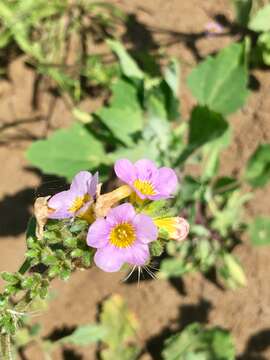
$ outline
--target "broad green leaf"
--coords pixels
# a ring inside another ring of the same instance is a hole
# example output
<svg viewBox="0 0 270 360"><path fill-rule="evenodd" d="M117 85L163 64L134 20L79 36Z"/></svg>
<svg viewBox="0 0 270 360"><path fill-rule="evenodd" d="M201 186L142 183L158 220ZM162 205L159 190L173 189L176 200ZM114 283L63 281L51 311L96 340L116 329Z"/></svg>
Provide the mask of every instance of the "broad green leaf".
<svg viewBox="0 0 270 360"><path fill-rule="evenodd" d="M233 342L230 333L223 329L216 327L208 329L204 329L199 323L193 323L188 326L181 332L168 338L165 342L165 347L162 353L164 360L235 360L235 351Z"/></svg>
<svg viewBox="0 0 270 360"><path fill-rule="evenodd" d="M136 360L140 351L139 347L134 344L136 340L136 334L138 327L137 319L133 316L135 315L129 311L127 305L119 295L114 295L103 303L100 319L101 325L106 332L106 333L102 340L107 346L107 348L101 352L101 356L102 360L113 360L117 359L126 360Z"/></svg>
<svg viewBox="0 0 270 360"><path fill-rule="evenodd" d="M151 160L156 161L158 165L159 163L159 152L156 146L143 140L142 140L137 143L138 144L131 146L133 147L122 147L113 152L108 154L108 158L109 162L114 162L119 159L124 158L126 158L133 162L143 158L147 158Z"/></svg>
<svg viewBox="0 0 270 360"><path fill-rule="evenodd" d="M269 245L270 243L270 218L268 217L256 217L249 225L249 233L251 241L252 244L256 246L265 245Z"/></svg>
<svg viewBox="0 0 270 360"><path fill-rule="evenodd" d="M118 295L114 295L104 302L102 307L102 311L100 316L100 320L102 327L106 330L106 334L102 340L111 348L116 348L124 345L127 341L132 340L136 336L136 332L138 328L138 323L133 313L129 312L127 305L122 298Z"/></svg>
<svg viewBox="0 0 270 360"><path fill-rule="evenodd" d="M55 174L59 176L63 176L70 180L78 172L82 170L89 170L95 168L102 163L106 163L107 159L102 144L90 133L86 127L78 123L73 124L70 128L58 130L46 140L40 140L33 143L27 151L26 156L30 163L40 169L45 173Z"/></svg>
<svg viewBox="0 0 270 360"><path fill-rule="evenodd" d="M151 85L151 89L147 89L147 84L145 87L145 104L146 110L148 117L153 118L158 118L164 121L167 120L174 120L178 119L180 115L179 112L179 101L178 97L174 93L175 89L171 88L171 87L166 80L162 80L152 86Z"/></svg>
<svg viewBox="0 0 270 360"><path fill-rule="evenodd" d="M110 102L110 106L102 108L95 113L105 125L110 129L114 136L120 140L124 143L129 146L133 143L130 136L131 135L136 132L142 130L143 124L142 110L140 104L137 93L136 87L127 81L123 80L119 80L112 86L112 97Z"/></svg>
<svg viewBox="0 0 270 360"><path fill-rule="evenodd" d="M216 139L222 136L228 128L228 124L221 115L210 110L206 107L201 106L197 106L192 110L191 118L189 124L189 130L188 143L186 147L182 153L177 161L177 165L181 163L196 150L203 145Z"/></svg>
<svg viewBox="0 0 270 360"><path fill-rule="evenodd" d="M102 326L94 324L93 325L89 324L90 325L82 325L77 328L72 334L60 339L58 342L62 344L69 344L82 346L86 346L93 343L100 341L102 341L105 336L106 332Z"/></svg>
<svg viewBox="0 0 270 360"><path fill-rule="evenodd" d="M130 345L127 347L122 347L115 349L110 349L112 348L102 350L101 353L101 359L104 360L117 360L115 359L124 360L137 360L141 349L134 345Z"/></svg>
<svg viewBox="0 0 270 360"><path fill-rule="evenodd" d="M248 26L251 30L260 32L261 30L262 32L269 31L270 29L270 4L268 4L263 7L264 8L259 9L255 15L254 15L250 21Z"/></svg>
<svg viewBox="0 0 270 360"><path fill-rule="evenodd" d="M128 53L124 47L119 41L110 39L107 41L112 50L117 56L119 59L121 67L123 74L129 78L143 79L144 78L144 74L137 64L133 59Z"/></svg>
<svg viewBox="0 0 270 360"><path fill-rule="evenodd" d="M235 8L237 22L241 25L244 26L246 26L249 20L250 14L252 7L252 0L232 0L233 3Z"/></svg>
<svg viewBox="0 0 270 360"><path fill-rule="evenodd" d="M270 178L270 144L260 144L250 158L247 164L245 174L244 176L248 183L254 187L261 187L265 185L269 182Z"/></svg>
<svg viewBox="0 0 270 360"><path fill-rule="evenodd" d="M228 47L220 51L216 57L210 56L196 67L191 73L188 78L187 83L193 94L201 105L208 105L208 108L222 114L227 115L234 112L243 106L247 97L248 93L247 85L248 81L248 74L244 57L243 45L239 44L233 44Z"/></svg>

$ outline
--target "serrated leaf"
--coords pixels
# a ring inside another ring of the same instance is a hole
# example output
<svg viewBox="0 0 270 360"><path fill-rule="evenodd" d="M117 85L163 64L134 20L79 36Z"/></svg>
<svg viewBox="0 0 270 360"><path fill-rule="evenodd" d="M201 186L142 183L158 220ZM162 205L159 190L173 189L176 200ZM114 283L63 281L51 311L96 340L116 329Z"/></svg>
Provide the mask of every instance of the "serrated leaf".
<svg viewBox="0 0 270 360"><path fill-rule="evenodd" d="M106 331L102 326L94 324L93 325L89 324L90 325L82 325L77 328L72 334L65 337L59 340L59 343L64 344L69 344L81 346L86 346L93 343L100 341L105 337Z"/></svg>
<svg viewBox="0 0 270 360"><path fill-rule="evenodd" d="M266 217L256 217L249 225L249 233L251 241L252 244L256 246L266 245L270 245L270 218Z"/></svg>
<svg viewBox="0 0 270 360"><path fill-rule="evenodd" d="M177 161L177 165L181 163L196 150L200 147L211 141L215 140L220 137L224 134L228 127L228 123L224 120L223 116L217 113L210 110L206 107L201 106L197 106L193 109L189 123L189 128L188 143L186 147L180 156Z"/></svg>
<svg viewBox="0 0 270 360"><path fill-rule="evenodd" d="M165 341L165 347L162 353L164 360L185 360L189 359L196 360L235 360L235 351L233 342L229 332L220 328L216 327L209 329L205 329L198 323L193 323L185 328L183 331L172 336Z"/></svg>
<svg viewBox="0 0 270 360"><path fill-rule="evenodd" d="M137 92L137 88L129 82L122 79L117 81L112 87L112 97L110 102L110 106L102 108L95 113L100 119L110 130L116 138L120 140L125 144L129 146L133 144L130 135L138 131L142 130L143 122L142 111L138 97Z"/></svg>
<svg viewBox="0 0 270 360"><path fill-rule="evenodd" d="M248 183L254 187L261 187L265 185L269 182L270 178L270 144L260 144L250 158L247 164L245 174L244 176Z"/></svg>
<svg viewBox="0 0 270 360"><path fill-rule="evenodd" d="M82 170L89 170L96 167L102 163L106 162L106 156L102 144L81 124L76 123L69 128L58 130L46 140L40 140L33 143L27 151L26 156L29 161L35 166L42 170L44 173L48 173L66 177L68 179L72 179L76 173Z"/></svg>
<svg viewBox="0 0 270 360"><path fill-rule="evenodd" d="M187 83L193 94L198 101L200 105L207 105L210 109L222 114L227 115L237 110L243 106L248 95L247 85L248 81L248 74L244 58L243 44L233 44L222 50L215 58L211 56L199 64L191 73L188 78Z"/></svg>
<svg viewBox="0 0 270 360"><path fill-rule="evenodd" d="M144 75L144 74L137 64L133 59L128 53L124 47L119 41L110 39L107 42L111 48L114 53L116 54L119 59L121 68L123 74L129 78L143 79Z"/></svg>
<svg viewBox="0 0 270 360"><path fill-rule="evenodd" d="M264 8L259 9L255 15L254 15L250 21L248 26L251 30L260 32L261 31L269 31L270 29L270 4L268 4L263 7Z"/></svg>

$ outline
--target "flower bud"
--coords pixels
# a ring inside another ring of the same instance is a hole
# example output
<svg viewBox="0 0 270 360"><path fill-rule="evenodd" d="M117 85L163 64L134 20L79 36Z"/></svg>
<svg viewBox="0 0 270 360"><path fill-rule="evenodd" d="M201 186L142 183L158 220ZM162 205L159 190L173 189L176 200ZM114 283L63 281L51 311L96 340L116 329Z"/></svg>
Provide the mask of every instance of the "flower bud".
<svg viewBox="0 0 270 360"><path fill-rule="evenodd" d="M189 224L184 218L178 217L167 217L169 218L165 218L155 219L154 222L158 227L160 229L168 233L168 237L173 240L180 241L184 240L187 236L189 232Z"/></svg>

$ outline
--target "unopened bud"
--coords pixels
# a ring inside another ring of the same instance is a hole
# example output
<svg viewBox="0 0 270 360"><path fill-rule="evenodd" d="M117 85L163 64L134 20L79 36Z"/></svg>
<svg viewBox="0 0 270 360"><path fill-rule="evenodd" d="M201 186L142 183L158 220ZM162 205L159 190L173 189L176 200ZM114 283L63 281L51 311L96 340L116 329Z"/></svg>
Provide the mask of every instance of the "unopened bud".
<svg viewBox="0 0 270 360"><path fill-rule="evenodd" d="M187 236L189 232L189 224L184 218L178 217L167 217L169 218L165 218L155 219L154 221L157 226L162 230L166 231L168 234L169 239L180 241L184 240Z"/></svg>

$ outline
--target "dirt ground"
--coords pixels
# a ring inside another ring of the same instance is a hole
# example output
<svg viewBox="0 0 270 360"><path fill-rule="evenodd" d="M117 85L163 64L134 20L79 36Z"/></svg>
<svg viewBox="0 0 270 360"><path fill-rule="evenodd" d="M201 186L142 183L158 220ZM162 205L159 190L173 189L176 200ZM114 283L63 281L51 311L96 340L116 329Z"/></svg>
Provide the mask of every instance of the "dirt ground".
<svg viewBox="0 0 270 360"><path fill-rule="evenodd" d="M138 287L136 283L122 283L124 273L108 274L96 269L75 273L67 283L57 281L53 284L54 298L50 303L50 310L34 320L42 322L45 336L72 328L78 324L94 322L97 315L97 305L110 294L118 293L126 299L131 310L135 312L140 322L140 340L145 349L145 360L159 360L163 340L169 334L196 320L211 325L218 325L231 330L234 337L239 360L270 360L270 301L269 270L270 248L251 248L247 239L243 239L244 243L235 250L245 268L248 280L248 287L235 291L223 291L198 274L169 282L158 280L142 281ZM0 193L0 270L14 271L21 262L25 249L24 232L34 199L39 193L40 184L47 183L49 177L41 177L39 173L32 170L24 157L24 152L32 139L45 135L50 127L66 126L72 122L72 117L64 102L43 91L41 95L39 110L34 110L32 97L35 80L33 71L24 65L24 58L20 56L12 60L9 66L9 80L0 80L0 156L1 170ZM233 18L229 0L142 0L120 0L115 2L130 13L130 22L124 38L135 49L154 49L161 45L165 47L170 54L176 56L182 63L182 80L181 99L182 113L186 118L194 101L184 84L187 74L197 61L218 50L233 40L233 36L230 32L230 25ZM229 150L224 153L222 170L228 174L241 173L243 164L259 143L270 141L270 100L269 96L270 82L270 71L258 70L253 72L252 91L245 107L230 119L234 127L234 140ZM256 192L255 196L247 210L248 216L270 214L270 186ZM89 347L85 349L75 349L67 348L54 354L54 359L95 359L95 347ZM225 25L227 35L218 37L202 35L206 24L217 16ZM36 349L29 349L27 355L30 360L43 359ZM96 99L83 103L84 110L93 110L97 105ZM51 184L52 189L58 184Z"/></svg>

